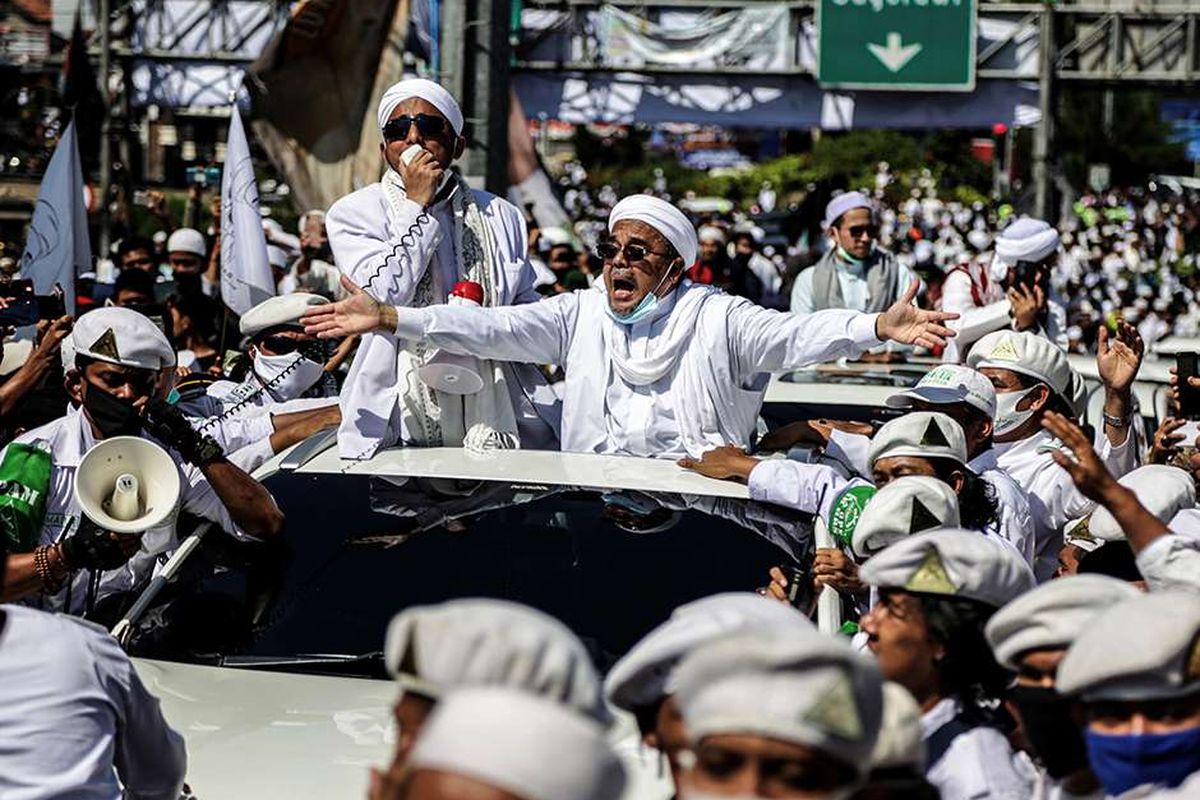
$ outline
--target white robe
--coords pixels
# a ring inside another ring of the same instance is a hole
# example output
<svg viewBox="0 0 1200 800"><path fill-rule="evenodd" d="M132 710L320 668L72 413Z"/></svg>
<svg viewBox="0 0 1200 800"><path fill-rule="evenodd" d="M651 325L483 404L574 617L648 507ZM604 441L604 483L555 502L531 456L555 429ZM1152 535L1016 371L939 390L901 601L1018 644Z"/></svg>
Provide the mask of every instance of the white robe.
<svg viewBox="0 0 1200 800"><path fill-rule="evenodd" d="M676 458L686 454L698 457L705 450L725 444L749 446L770 373L857 354L880 343L875 334L876 316L835 309L804 316L772 311L714 288L686 282L663 301L654 317L626 327L610 319L606 313L607 295L602 287L559 295L533 305L491 309L439 306L416 310L400 309L397 335L406 339L426 338L440 348L484 358L563 365L566 369L562 424L562 450L581 452L615 453ZM627 345L632 359L661 357L673 309L685 305L684 314L700 303L695 325L667 375L646 385L632 385L618 375L608 348L610 334Z"/></svg>
<svg viewBox="0 0 1200 800"><path fill-rule="evenodd" d="M449 202L442 200L426 215L414 201L404 200L402 218L392 219L381 183L374 183L338 200L329 210L326 220L329 239L338 269L382 303L397 306L411 306L421 278L431 265L438 269L447 292L461 277L454 246L454 221ZM363 337L342 390L342 422L337 440L343 458L367 458L381 447L415 438L397 400L403 388L398 385L398 349L395 337L369 333ZM501 306L532 303L541 299L534 289L536 275L527 258L527 232L523 216L510 202L478 190L475 196L495 243L493 279ZM558 411L554 393L532 366L525 364L504 370L523 448L554 446ZM405 251L410 258L397 257Z"/></svg>
<svg viewBox="0 0 1200 800"><path fill-rule="evenodd" d="M1049 452L1056 444L1055 438L1044 430L1034 435L1018 442L997 443L994 447L999 468L1007 472L1028 495L1035 527L1035 575L1041 583L1051 578L1057 566L1058 553L1063 543L1062 529L1068 522L1090 514L1096 504L1082 495L1075 486L1069 474L1054 461ZM1103 463L1117 479L1137 467L1137 452L1131 435L1119 446L1113 446L1102 432L1097 435L1096 449Z"/></svg>

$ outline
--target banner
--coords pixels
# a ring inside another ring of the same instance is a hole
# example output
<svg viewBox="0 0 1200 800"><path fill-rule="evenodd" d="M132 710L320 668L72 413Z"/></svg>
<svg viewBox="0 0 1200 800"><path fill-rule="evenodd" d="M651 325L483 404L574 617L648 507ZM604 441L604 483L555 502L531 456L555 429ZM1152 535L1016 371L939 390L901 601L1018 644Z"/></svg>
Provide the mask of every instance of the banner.
<svg viewBox="0 0 1200 800"><path fill-rule="evenodd" d="M37 295L49 295L57 284L62 287L67 311L73 315L75 308L75 278L78 273L92 271L92 256L83 197L84 186L74 121L67 126L57 145L42 181L20 265L20 277L32 280Z"/></svg>
<svg viewBox="0 0 1200 800"><path fill-rule="evenodd" d="M602 10L602 37L606 65L616 67L659 65L686 67L690 70L701 71L718 66L736 66L751 70L778 70L788 68L793 60L789 30L789 11L786 5L766 5L761 7L716 11L663 10L655 23L614 6L604 6Z"/></svg>
<svg viewBox="0 0 1200 800"><path fill-rule="evenodd" d="M407 29L408 0L311 0L297 5L289 22L247 72L246 84L251 96L256 136L287 181L302 208L327 209L337 198L378 179L382 171L375 107L384 90L403 76L402 60Z"/></svg>
<svg viewBox="0 0 1200 800"><path fill-rule="evenodd" d="M240 113L232 106L221 188L221 278L220 283L222 299L229 309L240 315L259 303L275 295L275 284L267 256L266 241L259 210L259 199L253 166Z"/></svg>

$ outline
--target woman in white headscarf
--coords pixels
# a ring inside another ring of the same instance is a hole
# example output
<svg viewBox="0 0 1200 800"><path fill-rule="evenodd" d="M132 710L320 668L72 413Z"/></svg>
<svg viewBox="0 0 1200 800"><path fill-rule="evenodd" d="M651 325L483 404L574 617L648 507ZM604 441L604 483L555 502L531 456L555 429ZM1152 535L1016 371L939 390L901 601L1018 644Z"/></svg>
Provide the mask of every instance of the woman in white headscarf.
<svg viewBox="0 0 1200 800"><path fill-rule="evenodd" d="M449 167L464 151L463 116L453 97L442 87L425 79L408 79L387 89L377 111L383 141L379 147L387 168L381 180L338 200L328 211L327 230L337 266L352 283L382 303L394 306L427 306L446 302L460 282L471 282L483 298L471 300L487 307L537 301L535 274L527 258L527 234L523 215L510 202L486 192L473 190ZM362 459L394 443L435 446L460 444L479 449L525 447L557 448L558 401L535 366L470 360L445 367L446 358L433 347L383 334L368 334L362 342L343 390L339 451L343 458ZM446 391L450 384L434 379L448 370L471 375L467 391Z"/></svg>

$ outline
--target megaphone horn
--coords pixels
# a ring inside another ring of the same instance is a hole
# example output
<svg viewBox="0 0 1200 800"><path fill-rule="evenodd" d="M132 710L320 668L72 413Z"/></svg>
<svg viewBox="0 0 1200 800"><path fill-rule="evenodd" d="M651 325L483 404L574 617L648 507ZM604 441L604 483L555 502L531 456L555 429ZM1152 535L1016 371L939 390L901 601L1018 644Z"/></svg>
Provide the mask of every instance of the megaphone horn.
<svg viewBox="0 0 1200 800"><path fill-rule="evenodd" d="M425 383L438 391L450 394L461 395L475 394L483 388L483 379L477 371L479 364L473 357L451 353L440 349L427 362L417 370L418 377Z"/></svg>
<svg viewBox="0 0 1200 800"><path fill-rule="evenodd" d="M102 529L117 533L141 533L162 524L174 513L181 493L181 486L178 468L168 453L156 444L140 437L121 436L101 441L86 453L80 463L75 475L75 496L83 514Z"/></svg>

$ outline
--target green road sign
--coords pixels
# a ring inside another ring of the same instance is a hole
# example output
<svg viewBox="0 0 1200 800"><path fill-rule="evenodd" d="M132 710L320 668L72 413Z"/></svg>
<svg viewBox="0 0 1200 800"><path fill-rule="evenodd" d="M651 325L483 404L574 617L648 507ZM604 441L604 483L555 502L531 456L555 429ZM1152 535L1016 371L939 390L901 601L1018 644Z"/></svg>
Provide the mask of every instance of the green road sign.
<svg viewBox="0 0 1200 800"><path fill-rule="evenodd" d="M855 88L890 90L973 90L975 81L975 0L820 0L818 6L819 54L817 78L822 85Z"/></svg>

